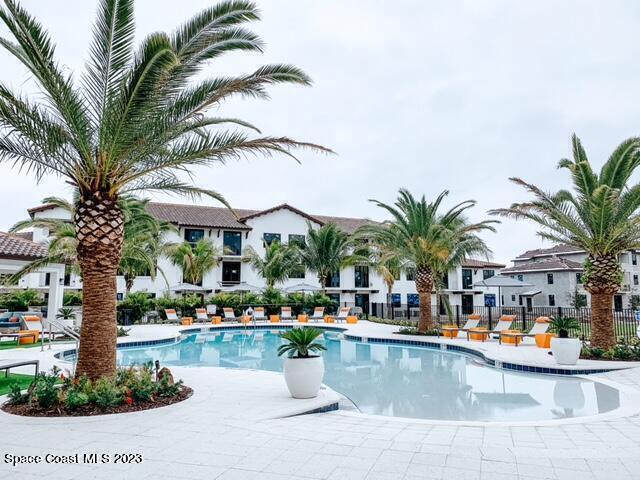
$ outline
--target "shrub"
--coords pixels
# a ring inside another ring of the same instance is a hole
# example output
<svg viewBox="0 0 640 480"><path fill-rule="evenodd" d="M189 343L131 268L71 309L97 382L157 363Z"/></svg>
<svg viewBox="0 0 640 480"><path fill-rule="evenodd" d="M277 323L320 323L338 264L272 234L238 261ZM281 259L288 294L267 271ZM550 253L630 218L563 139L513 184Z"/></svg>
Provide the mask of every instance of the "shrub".
<svg viewBox="0 0 640 480"><path fill-rule="evenodd" d="M65 403L66 407L70 410L75 410L80 407L88 404L90 400L89 395L79 390L73 389L69 389L66 394Z"/></svg>
<svg viewBox="0 0 640 480"><path fill-rule="evenodd" d="M22 393L21 385L17 382L13 382L9 387L10 391L8 395L9 402L14 405L26 403L28 400L28 395Z"/></svg>
<svg viewBox="0 0 640 480"><path fill-rule="evenodd" d="M59 374L60 370L56 367L53 367L51 375L44 372L37 375L34 381L33 390L33 398L41 408L49 408L57 404L59 399L59 390L56 384L60 379Z"/></svg>
<svg viewBox="0 0 640 480"><path fill-rule="evenodd" d="M70 291L63 294L63 306L67 307L78 306L82 306L82 292L76 292Z"/></svg>
<svg viewBox="0 0 640 480"><path fill-rule="evenodd" d="M182 380L171 384L168 377L163 377L160 382L156 384L156 393L161 397L170 397L174 396L178 394L183 383Z"/></svg>
<svg viewBox="0 0 640 480"><path fill-rule="evenodd" d="M123 403L124 399L124 396L121 388L117 386L115 382L108 378L101 378L95 382L92 394L90 400L103 410L108 408L115 407Z"/></svg>
<svg viewBox="0 0 640 480"><path fill-rule="evenodd" d="M25 290L16 291L5 295L0 299L0 308L6 309L10 311L28 311L28 307L31 305L39 305L43 303L43 298L38 291L31 289L27 289Z"/></svg>
<svg viewBox="0 0 640 480"><path fill-rule="evenodd" d="M609 349L604 349L587 345L583 345L581 353L581 358L602 359L624 361L640 361L640 339L635 338L630 340L620 339L617 345Z"/></svg>
<svg viewBox="0 0 640 480"><path fill-rule="evenodd" d="M151 298L147 292L134 292L128 294L117 306L118 310L128 309L132 311L133 322L140 322L146 313L156 308L156 303L153 298Z"/></svg>
<svg viewBox="0 0 640 480"><path fill-rule="evenodd" d="M126 388L130 397L137 401L151 401L155 392L156 392L157 386L153 380L153 376L151 370L147 367L138 368L130 367L128 368L119 370L116 380L116 383L121 386Z"/></svg>
<svg viewBox="0 0 640 480"><path fill-rule="evenodd" d="M323 331L316 328L296 328L280 334L280 337L287 342L279 347L277 352L279 357L287 353L289 358L307 358L313 356L312 353L326 350L326 347L316 341L319 337L323 335Z"/></svg>
<svg viewBox="0 0 640 480"><path fill-rule="evenodd" d="M400 328L398 332L399 334L410 335L434 336L438 336L439 335L439 331L437 329L429 330L423 333L419 332L418 331L417 327L412 326L410 327L404 327Z"/></svg>
<svg viewBox="0 0 640 480"><path fill-rule="evenodd" d="M117 330L117 337L125 337L129 335L129 333L130 329L126 329L123 327L118 327Z"/></svg>

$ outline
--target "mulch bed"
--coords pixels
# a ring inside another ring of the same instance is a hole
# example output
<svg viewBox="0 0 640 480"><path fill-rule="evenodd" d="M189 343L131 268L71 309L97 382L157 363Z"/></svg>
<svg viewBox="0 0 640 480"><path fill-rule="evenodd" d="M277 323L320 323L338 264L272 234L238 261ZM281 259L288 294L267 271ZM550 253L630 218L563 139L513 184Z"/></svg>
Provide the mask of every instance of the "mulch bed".
<svg viewBox="0 0 640 480"><path fill-rule="evenodd" d="M6 403L0 408L7 413L24 416L39 417L75 417L101 415L124 413L134 412L158 408L168 406L185 400L193 395L193 389L182 385L180 392L176 395L172 397L158 397L152 402L143 402L135 403L131 405L123 404L116 407L105 409L101 409L94 405L86 405L78 408L72 411L60 406L49 409L44 409L26 404L13 405Z"/></svg>

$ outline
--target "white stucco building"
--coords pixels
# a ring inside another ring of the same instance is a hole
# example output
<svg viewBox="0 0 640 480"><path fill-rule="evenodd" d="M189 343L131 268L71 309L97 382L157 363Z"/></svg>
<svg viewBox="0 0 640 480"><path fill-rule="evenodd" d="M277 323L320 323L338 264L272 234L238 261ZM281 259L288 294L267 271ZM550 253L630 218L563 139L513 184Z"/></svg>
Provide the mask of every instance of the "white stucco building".
<svg viewBox="0 0 640 480"><path fill-rule="evenodd" d="M557 245L549 248L530 250L523 253L513 260L513 266L503 269L501 274L513 277L533 285L534 286L521 289L503 289L504 305L533 307L574 306L577 298L579 306L590 306L590 295L583 287L581 279L586 252L567 245ZM640 255L635 250L621 254L619 259L623 274L623 281L618 293L614 297L614 309L619 310L630 308L632 301L640 303Z"/></svg>
<svg viewBox="0 0 640 480"><path fill-rule="evenodd" d="M358 227L372 221L365 219L312 215L286 204L263 210L237 209L233 212L225 208L181 204L159 203L149 203L148 210L156 218L170 222L178 228L178 233L172 233L166 240L173 242L195 242L203 238L209 239L224 252L220 265L203 279L203 287L214 292L225 286L242 282L260 287L264 287L264 280L246 263L242 263L242 250L251 245L258 253L263 253L265 243L275 241L286 243L304 240L309 227L316 228L332 222L348 234L352 234ZM327 294L344 305L360 306L364 312L374 313L375 304L386 303L387 289L381 278L371 269L365 266L344 268L332 278ZM483 306L486 302L495 304L496 292L473 287L473 283L496 273L504 264L469 259L462 267L448 273L443 294L448 295L451 303L469 312L475 306ZM166 275L167 281L160 274L153 280L146 275L135 278L133 291L145 291L157 296L165 294L168 287L182 282L182 272L165 258L160 258L158 265ZM403 273L394 285L392 300L400 308L418 307L418 300L411 272ZM68 213L49 204L29 209L30 216L68 219ZM297 278L291 278L276 287L284 288L304 282L318 286L318 281L314 272L307 271ZM80 279L71 274L65 281L66 289L81 288ZM33 241L38 242L46 241L49 233L37 228L33 233ZM31 275L23 281L25 286L39 286L43 280L36 275ZM123 297L125 290L124 278L118 278L118 296Z"/></svg>

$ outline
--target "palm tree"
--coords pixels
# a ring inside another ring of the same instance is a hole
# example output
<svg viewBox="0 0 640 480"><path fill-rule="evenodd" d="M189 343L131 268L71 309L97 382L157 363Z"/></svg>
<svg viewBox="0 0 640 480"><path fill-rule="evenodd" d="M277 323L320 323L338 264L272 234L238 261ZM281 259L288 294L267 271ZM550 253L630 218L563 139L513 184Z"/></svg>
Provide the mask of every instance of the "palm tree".
<svg viewBox="0 0 640 480"><path fill-rule="evenodd" d="M243 120L213 115L229 97L268 98L266 87L280 83L310 84L310 78L296 67L288 65L267 65L245 75L207 78L204 68L208 62L232 51L261 52L263 45L259 37L243 26L260 18L254 3L244 0L224 0L203 10L170 34L157 31L144 38L138 48L134 48L134 0L100 0L86 69L79 83L58 62L54 44L41 24L14 0L5 0L0 15L12 38L0 38L0 43L27 71L40 91L30 98L14 92L6 85L0 84L0 161L10 163L30 173L37 179L50 175L61 177L79 191L73 222L76 230L77 254L84 282L82 331L76 374L95 378L114 375L116 366L116 276L122 251L124 216L119 204L120 196L134 192L157 190L191 196L207 196L224 202L224 198L214 191L197 187L178 176L190 172L194 167L221 163L247 155L280 153L292 156L291 149L303 147L324 151L322 147L284 137L250 136L238 129L259 130Z"/></svg>
<svg viewBox="0 0 640 480"><path fill-rule="evenodd" d="M387 311L391 313L392 305L392 297L394 284L399 278L401 272L406 269L401 259L396 255L392 244L388 243L389 239L381 237L376 237L369 239L365 228L365 231L360 230L356 231L356 237L366 240L372 240L369 245L370 249L370 257L369 264L377 274L381 277L387 288Z"/></svg>
<svg viewBox="0 0 640 480"><path fill-rule="evenodd" d="M584 288L592 295L592 318L591 345L607 349L615 345L616 338L613 320L613 296L618 292L623 276L618 257L624 251L640 247L640 183L631 183L631 177L640 164L640 138L630 138L621 143L614 151L598 173L594 171L578 137L573 135L572 139L573 159L561 159L557 167L567 169L571 174L573 191L561 190L555 193L549 193L519 178L510 178L512 182L525 188L534 198L529 202L512 204L509 208L492 210L494 214L517 219L529 219L540 226L539 236L552 242L570 245L586 252L583 279Z"/></svg>
<svg viewBox="0 0 640 480"><path fill-rule="evenodd" d="M265 253L262 257L253 247L249 246L244 249L244 261L250 264L252 268L262 276L265 280L268 288L273 288L276 283L283 282L288 279L290 275L298 266L295 250L287 245L275 241L265 246Z"/></svg>
<svg viewBox="0 0 640 480"><path fill-rule="evenodd" d="M154 279L158 270L156 266L162 243L162 234L175 230L171 224L157 220L146 211L147 200L142 200L129 196L122 196L118 201L124 217L124 237L119 268L119 273L124 275L128 294L136 276L146 272ZM47 255L30 263L7 279L9 283L15 283L24 276L50 263L65 263L74 273L81 273L77 253L78 242L73 224L66 220L57 218L34 218L21 221L11 227L10 232L16 232L31 228L41 228L48 231L49 239ZM41 202L64 210L71 219L74 215L74 203L58 197L47 197Z"/></svg>
<svg viewBox="0 0 640 480"><path fill-rule="evenodd" d="M390 246L389 255L415 268L415 281L420 303L420 317L417 330L424 332L433 328L431 305L431 295L434 289L435 279L443 265L451 256L460 242L472 237L481 242L476 233L484 230L495 231L493 224L497 221L484 221L477 223L470 223L464 218L464 213L475 205L475 201L469 200L456 205L444 213L439 213L440 206L449 191L443 191L432 203L427 203L424 196L418 201L406 189L400 189L398 200L392 206L375 200L371 201L391 214L393 220L380 224L367 225L361 228L360 233L369 236L374 243L382 243Z"/></svg>
<svg viewBox="0 0 640 480"><path fill-rule="evenodd" d="M172 264L182 269L184 281L196 285L200 285L206 275L217 267L220 263L221 253L217 247L209 239L201 239L193 245L188 242L173 244L169 244L164 248L168 258Z"/></svg>
<svg viewBox="0 0 640 480"><path fill-rule="evenodd" d="M351 266L360 263L368 263L368 255L360 249L358 243L349 237L345 232L341 230L333 223L329 223L317 229L313 229L309 223L308 231L305 245L297 246L298 262L308 269L316 272L323 294L328 286L329 278L336 272L347 266Z"/></svg>

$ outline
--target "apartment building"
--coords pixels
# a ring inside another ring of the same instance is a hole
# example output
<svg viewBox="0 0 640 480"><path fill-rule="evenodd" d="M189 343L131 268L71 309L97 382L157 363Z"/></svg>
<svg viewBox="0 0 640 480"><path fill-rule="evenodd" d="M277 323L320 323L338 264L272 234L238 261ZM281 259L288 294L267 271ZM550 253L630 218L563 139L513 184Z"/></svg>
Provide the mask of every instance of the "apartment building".
<svg viewBox="0 0 640 480"><path fill-rule="evenodd" d="M500 273L533 285L525 288L505 288L503 293L504 305L533 307L538 306L590 306L590 296L582 284L583 265L586 255L585 251L566 245L556 245L549 248L526 251L513 260L513 266L503 269ZM630 308L633 302L640 303L640 275L639 254L635 251L629 251L620 255L619 259L623 274L623 281L618 293L614 297L614 309L619 310Z"/></svg>
<svg viewBox="0 0 640 480"><path fill-rule="evenodd" d="M242 252L248 245L262 253L266 244L275 241L286 243L304 242L309 227L318 228L331 222L350 235L360 226L372 222L368 219L313 215L286 204L263 210L237 209L233 212L225 208L169 203L149 203L148 210L158 219L170 222L177 227L177 233L170 233L166 240L172 242L195 242L204 238L209 239L224 252L219 266L204 277L202 286L213 293L224 287L242 282L262 288L266 283L247 263L242 262ZM370 313L373 303L386 303L388 289L379 275L366 265L343 268L331 278L327 294L337 302L360 307ZM460 305L466 310L486 304L495 304L497 294L490 289L473 287L474 283L495 274L504 264L474 260L470 260L445 276L442 294L448 296L452 305ZM160 275L155 278L140 276L135 279L133 291L145 291L157 296L161 296L183 281L182 272L166 258L160 258L158 264L167 280ZM418 307L419 303L412 270L400 275L393 288L392 300L395 305ZM29 210L30 216L68 219L66 212L51 205L42 205ZM286 288L302 282L319 286L315 272L303 271L276 287ZM47 275L35 273L21 280L21 287L42 288L47 282ZM80 289L82 285L80 278L68 274L63 281L65 289ZM36 229L33 233L33 242L45 242L49 236L47 231ZM125 290L124 278L118 278L118 297L123 298Z"/></svg>

